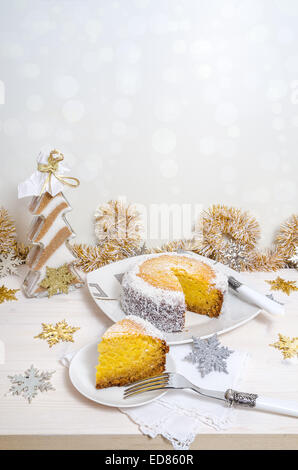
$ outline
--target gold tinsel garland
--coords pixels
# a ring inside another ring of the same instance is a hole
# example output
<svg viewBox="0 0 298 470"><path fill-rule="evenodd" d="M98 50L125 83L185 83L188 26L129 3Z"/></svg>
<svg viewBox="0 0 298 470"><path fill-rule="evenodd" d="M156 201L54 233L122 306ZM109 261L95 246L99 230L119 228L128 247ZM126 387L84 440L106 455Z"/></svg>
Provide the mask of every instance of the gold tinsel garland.
<svg viewBox="0 0 298 470"><path fill-rule="evenodd" d="M293 267L297 269L298 271L298 244L297 247L296 247L294 255L290 257L288 261L291 268L292 267Z"/></svg>
<svg viewBox="0 0 298 470"><path fill-rule="evenodd" d="M255 262L253 268L249 271L275 271L286 267L285 258L284 253L277 246L272 248L261 251L257 250L255 252Z"/></svg>
<svg viewBox="0 0 298 470"><path fill-rule="evenodd" d="M159 247L155 247L151 249L147 248L145 253L155 253L172 252L191 251L195 253L200 254L202 249L202 245L201 240L200 240L196 238L191 238L193 239L185 239L171 241L164 244Z"/></svg>
<svg viewBox="0 0 298 470"><path fill-rule="evenodd" d="M128 257L139 255L145 252L141 249L136 250L135 246L130 246L128 240L126 240L116 242L108 242L103 246L96 246L84 244L75 244L71 246L74 254L78 259L75 266L85 272L90 272L112 262L118 261Z"/></svg>
<svg viewBox="0 0 298 470"><path fill-rule="evenodd" d="M275 238L275 243L278 247L280 251L283 255L285 260L289 262L290 258L294 255L298 246L298 214L294 214L282 224Z"/></svg>
<svg viewBox="0 0 298 470"><path fill-rule="evenodd" d="M13 246L13 250L15 254L16 257L24 263L25 263L26 259L30 249L30 246L25 244L21 242L17 242L17 240Z"/></svg>
<svg viewBox="0 0 298 470"><path fill-rule="evenodd" d="M203 252L205 256L215 259L217 259L219 253L226 248L229 242L232 241L243 246L247 250L252 249L255 247L260 236L260 228L258 223L255 218L250 216L247 211L243 211L240 209L223 205L212 205L210 208L203 212L202 218L203 236Z"/></svg>
<svg viewBox="0 0 298 470"><path fill-rule="evenodd" d="M202 237L198 238L195 234L191 240L175 240L153 248L146 247L143 243L141 235L143 229L140 216L134 205L128 204L121 200L115 200L99 206L95 213L95 230L98 241L97 246L90 246L83 244L76 244L72 247L75 254L78 258L77 267L87 272L91 271L111 262L144 253L153 253L191 251L221 262L237 270L258 271L274 271L280 268L298 266L291 259L297 254L298 246L298 215L294 214L281 226L275 238L273 248L260 251L256 246L260 233L259 223L247 212L240 209L223 205L213 205L201 214ZM0 208L0 253L14 252L16 257L25 262L30 247L16 241L16 231L14 223L5 208Z"/></svg>
<svg viewBox="0 0 298 470"><path fill-rule="evenodd" d="M273 247L262 251L257 248L257 243L260 237L260 228L258 222L249 213L238 208L221 205L214 205L202 213L201 218L202 235L194 234L193 238L188 240L175 240L153 248L143 245L141 237L142 227L140 216L133 205L127 205L120 201L110 201L106 204L99 206L95 215L95 228L99 241L97 246L82 244L73 245L74 254L78 258L77 267L86 272L91 271L109 263L140 254L171 252L191 251L221 262L239 271L273 271L286 267L290 256L294 254L297 245L298 227L298 216L294 215L282 225L276 238ZM120 237L116 237L120 232Z"/></svg>
<svg viewBox="0 0 298 470"><path fill-rule="evenodd" d="M127 204L122 200L112 200L105 204L100 205L97 209L94 216L95 220L95 233L98 245L102 246L107 243L116 243L120 240L125 240L129 243L130 247L134 246L137 250L142 244L140 215L133 204Z"/></svg>
<svg viewBox="0 0 298 470"><path fill-rule="evenodd" d="M15 225L13 221L10 217L7 210L3 206L0 210L0 252L7 252L11 250L14 246L16 238L16 230Z"/></svg>
<svg viewBox="0 0 298 470"><path fill-rule="evenodd" d="M9 215L7 210L3 206L0 210L0 253L13 253L16 258L24 263L28 254L29 250L29 246L27 246L23 243L16 241L16 228L13 220Z"/></svg>
<svg viewBox="0 0 298 470"><path fill-rule="evenodd" d="M127 204L122 200L112 200L107 203L100 205L95 212L95 232L97 239L97 246L82 244L75 244L71 246L74 254L78 259L75 266L87 273L100 267L112 262L118 261L125 258L138 255L145 252L141 235L142 227L140 215L133 204Z"/></svg>
<svg viewBox="0 0 298 470"><path fill-rule="evenodd" d="M260 234L259 225L255 219L249 215L247 211L231 207L220 205L214 205L204 212L202 217L203 233L203 246L202 254L216 260L228 265L234 269L241 271L274 271L285 267L290 253L295 252L295 242L297 245L298 227L298 216L294 215L282 226L278 235L272 248L261 251L256 247Z"/></svg>

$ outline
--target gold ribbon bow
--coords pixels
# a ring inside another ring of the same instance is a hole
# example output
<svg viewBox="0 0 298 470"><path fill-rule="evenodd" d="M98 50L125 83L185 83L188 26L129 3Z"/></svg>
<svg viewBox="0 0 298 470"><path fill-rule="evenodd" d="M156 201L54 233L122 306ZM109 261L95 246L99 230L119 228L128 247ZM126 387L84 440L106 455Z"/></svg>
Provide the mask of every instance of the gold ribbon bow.
<svg viewBox="0 0 298 470"><path fill-rule="evenodd" d="M59 164L64 158L63 154L56 150L52 150L48 158L48 163L44 164L40 163L38 165L38 170L43 173L48 173L40 193L40 196L44 191L49 183L49 190L51 193L51 181L52 175L63 184L71 187L75 187L79 186L80 182L77 178L73 177L69 177L62 175L57 174L58 170Z"/></svg>

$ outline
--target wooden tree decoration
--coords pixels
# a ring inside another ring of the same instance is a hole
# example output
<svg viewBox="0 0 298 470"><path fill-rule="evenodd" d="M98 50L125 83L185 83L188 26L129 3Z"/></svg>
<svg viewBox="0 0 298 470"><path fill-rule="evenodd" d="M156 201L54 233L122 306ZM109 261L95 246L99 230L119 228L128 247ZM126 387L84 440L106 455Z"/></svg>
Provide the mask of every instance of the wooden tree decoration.
<svg viewBox="0 0 298 470"><path fill-rule="evenodd" d="M75 236L65 216L72 209L61 190L52 196L51 176L59 180L60 187L65 184L76 187L79 183L76 178L64 177L58 170L58 163L63 159L63 155L54 149L48 156L43 153L39 156L38 172L45 178L39 178L37 187L42 185L41 194L32 198L29 209L34 216L29 232L29 240L32 246L27 257L26 263L29 269L23 283L23 291L29 297L42 297L68 291L82 286L83 282L75 270L73 264L76 259L69 245L69 240ZM59 187L56 181L56 192ZM31 187L27 192L33 191ZM68 181L74 180L75 184Z"/></svg>

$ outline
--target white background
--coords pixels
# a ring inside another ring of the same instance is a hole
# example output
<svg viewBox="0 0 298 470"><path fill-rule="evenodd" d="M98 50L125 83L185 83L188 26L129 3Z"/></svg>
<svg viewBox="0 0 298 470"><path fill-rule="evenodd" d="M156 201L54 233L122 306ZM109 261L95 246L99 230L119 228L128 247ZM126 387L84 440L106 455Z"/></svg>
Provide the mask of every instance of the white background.
<svg viewBox="0 0 298 470"><path fill-rule="evenodd" d="M123 194L131 201L144 204L157 203L183 203L202 204L206 207L213 203L222 203L249 209L261 222L264 243L269 244L277 227L297 209L298 58L298 1L294 0L65 0L0 0L0 183L0 201L16 219L19 237L24 240L31 217L27 211L28 200L17 201L17 184L28 177L35 169L35 159L42 145L49 143L67 154L73 175L81 179L81 188L65 192L75 210L67 217L77 234L77 241L93 241L92 216L99 203Z"/></svg>

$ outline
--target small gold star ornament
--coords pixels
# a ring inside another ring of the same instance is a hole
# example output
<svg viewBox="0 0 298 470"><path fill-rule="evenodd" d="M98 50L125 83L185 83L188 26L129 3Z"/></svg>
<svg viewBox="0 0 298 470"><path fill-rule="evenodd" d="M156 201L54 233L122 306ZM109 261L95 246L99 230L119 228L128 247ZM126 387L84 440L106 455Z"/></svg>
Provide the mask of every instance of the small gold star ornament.
<svg viewBox="0 0 298 470"><path fill-rule="evenodd" d="M2 303L5 301L19 300L15 297L15 293L20 290L18 289L8 289L5 285L1 285L3 286L0 286L0 303Z"/></svg>
<svg viewBox="0 0 298 470"><path fill-rule="evenodd" d="M283 292L289 296L292 291L298 291L298 287L296 285L296 281L288 281L278 276L275 280L268 280L264 281L271 285L271 290L279 290Z"/></svg>
<svg viewBox="0 0 298 470"><path fill-rule="evenodd" d="M38 335L33 338L45 339L48 343L50 348L54 345L60 342L74 342L73 335L76 331L80 329L80 327L75 327L69 326L65 319L64 321L57 322L56 325L42 323L43 331Z"/></svg>
<svg viewBox="0 0 298 470"><path fill-rule="evenodd" d="M58 268L54 268L46 267L46 275L44 279L39 284L41 288L47 289L49 297L60 292L67 294L68 292L69 285L73 283L77 279L71 272L67 264L65 264Z"/></svg>
<svg viewBox="0 0 298 470"><path fill-rule="evenodd" d="M284 359L290 358L294 357L298 355L298 337L293 337L292 339L279 333L278 335L279 337L279 341L269 345L281 351L283 351L282 352Z"/></svg>

